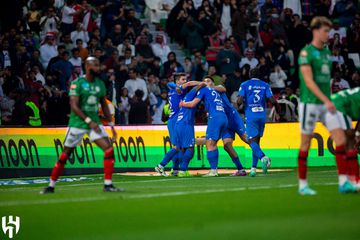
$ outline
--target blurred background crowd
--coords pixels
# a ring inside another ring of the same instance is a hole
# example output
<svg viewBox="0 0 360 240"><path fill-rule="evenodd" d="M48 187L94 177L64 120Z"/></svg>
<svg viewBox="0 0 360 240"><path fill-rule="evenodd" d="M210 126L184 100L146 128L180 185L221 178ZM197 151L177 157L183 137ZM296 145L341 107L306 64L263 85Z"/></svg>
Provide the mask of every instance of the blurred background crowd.
<svg viewBox="0 0 360 240"><path fill-rule="evenodd" d="M122 0L11 0L0 9L0 103L1 125L66 125L70 113L68 92L71 81L84 74L83 61L90 55L98 58L101 63L101 77L107 88L107 98L116 124L162 124L162 113L167 101L167 83L173 81L173 73L186 72L189 80L201 80L206 75L212 76L216 83L226 86L228 96L235 105L237 92L241 83L249 79L249 69L259 68L262 80L268 82L282 107L281 121L296 121L299 87L297 60L301 48L311 41L310 21L314 15L328 16L333 21L328 48L332 51L333 66L331 86L334 93L344 89L360 86L360 22L359 1L355 0ZM206 113L202 105L196 115L196 123L206 123ZM267 110L272 121L273 110L270 105Z"/></svg>

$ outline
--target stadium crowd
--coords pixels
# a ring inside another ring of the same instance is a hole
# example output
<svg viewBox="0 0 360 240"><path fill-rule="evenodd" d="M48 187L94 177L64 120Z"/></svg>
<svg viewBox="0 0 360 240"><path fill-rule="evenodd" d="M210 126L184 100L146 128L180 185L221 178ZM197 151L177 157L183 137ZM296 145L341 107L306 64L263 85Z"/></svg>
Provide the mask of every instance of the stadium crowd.
<svg viewBox="0 0 360 240"><path fill-rule="evenodd" d="M298 87L299 83L297 64L297 58L302 47L311 41L310 21L314 15L328 16L334 24L330 32L329 48L332 52L332 89L334 93L340 90L360 86L359 62L360 46L360 26L359 1L353 0L164 0L109 1L105 0L51 0L12 0L8 8L1 8L0 16L0 93L1 125L67 125L70 110L68 94L70 83L83 73L83 62L89 56L96 56L101 62L101 77L107 88L107 97L117 124L162 124L163 109L167 102L168 82L173 81L173 73L186 72L189 79L201 81L206 74L212 76L216 83L226 86L228 98L235 104L237 92L241 83L249 79L249 70L257 67L261 73L261 79L269 83L282 108L281 121L297 121ZM182 48L186 58L180 62L170 47L167 35ZM203 123L207 120L204 108L199 108L196 119L197 123ZM149 24L155 24L158 31L151 31Z"/></svg>

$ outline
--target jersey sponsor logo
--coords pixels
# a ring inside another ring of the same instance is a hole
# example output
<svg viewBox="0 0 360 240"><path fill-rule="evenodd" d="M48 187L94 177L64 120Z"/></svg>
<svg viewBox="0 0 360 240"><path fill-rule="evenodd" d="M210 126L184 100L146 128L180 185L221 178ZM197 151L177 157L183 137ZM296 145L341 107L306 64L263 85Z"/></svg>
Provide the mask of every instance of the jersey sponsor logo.
<svg viewBox="0 0 360 240"><path fill-rule="evenodd" d="M84 90L89 90L89 86L90 88L89 83L84 83L81 85Z"/></svg>
<svg viewBox="0 0 360 240"><path fill-rule="evenodd" d="M97 93L100 92L100 88L101 87L97 86L96 85L95 90Z"/></svg>
<svg viewBox="0 0 360 240"><path fill-rule="evenodd" d="M330 69L328 65L329 64L322 64L321 70L322 74L330 74Z"/></svg>
<svg viewBox="0 0 360 240"><path fill-rule="evenodd" d="M252 88L251 84L248 88L248 90L251 90Z"/></svg>

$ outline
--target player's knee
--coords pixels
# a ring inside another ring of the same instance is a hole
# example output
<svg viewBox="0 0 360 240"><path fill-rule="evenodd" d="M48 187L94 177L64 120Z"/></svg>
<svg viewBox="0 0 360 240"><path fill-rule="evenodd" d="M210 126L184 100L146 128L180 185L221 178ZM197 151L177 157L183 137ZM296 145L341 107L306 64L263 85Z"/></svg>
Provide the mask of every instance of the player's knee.
<svg viewBox="0 0 360 240"><path fill-rule="evenodd" d="M337 147L338 146L345 146L346 144L346 137L345 132L341 129L336 129L331 132L331 134L333 139Z"/></svg>

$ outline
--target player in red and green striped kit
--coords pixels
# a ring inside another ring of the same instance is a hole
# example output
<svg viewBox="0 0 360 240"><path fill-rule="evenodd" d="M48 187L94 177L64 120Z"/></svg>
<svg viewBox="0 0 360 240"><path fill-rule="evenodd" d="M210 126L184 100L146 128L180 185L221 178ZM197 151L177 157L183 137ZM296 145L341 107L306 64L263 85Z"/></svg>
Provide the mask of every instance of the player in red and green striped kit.
<svg viewBox="0 0 360 240"><path fill-rule="evenodd" d="M359 173L358 152L356 148L359 146L360 140L360 87L357 88L345 90L337 93L331 96L331 99L334 104L340 115L341 120L345 122L343 125L347 138L347 165L349 180L356 185L357 189L360 190ZM356 120L358 121L354 130L352 126L351 120Z"/></svg>
<svg viewBox="0 0 360 240"><path fill-rule="evenodd" d="M301 50L298 62L299 62L300 94L299 115L301 130L301 141L298 159L299 193L302 195L314 195L317 193L309 187L307 179L307 159L311 141L316 122L319 120L325 125L336 145L335 156L338 171L339 185L339 192L344 193L356 192L356 187L348 179L347 173L346 146L346 137L343 128L344 121L337 112L335 105L330 99L331 94L330 89L331 69L332 63L330 58L332 54L326 45L329 38L329 33L331 26L330 20L324 17L314 17L310 25L313 36L312 42Z"/></svg>
<svg viewBox="0 0 360 240"><path fill-rule="evenodd" d="M109 109L106 102L106 90L103 81L97 77L100 71L100 64L98 59L94 57L88 57L85 61L85 66L86 74L75 81L71 84L69 95L70 99L71 111L68 130L64 142L64 148L51 173L49 186L39 193L44 194L54 193L55 188L55 184L64 169L66 162L76 147L82 140L85 134L87 134L92 142L93 142L104 151L104 192L118 192L123 190L112 185L112 176L114 169L114 150L111 142L104 128L101 124L98 113L99 105L100 104L111 128L113 136L112 139L116 139L116 134Z"/></svg>

